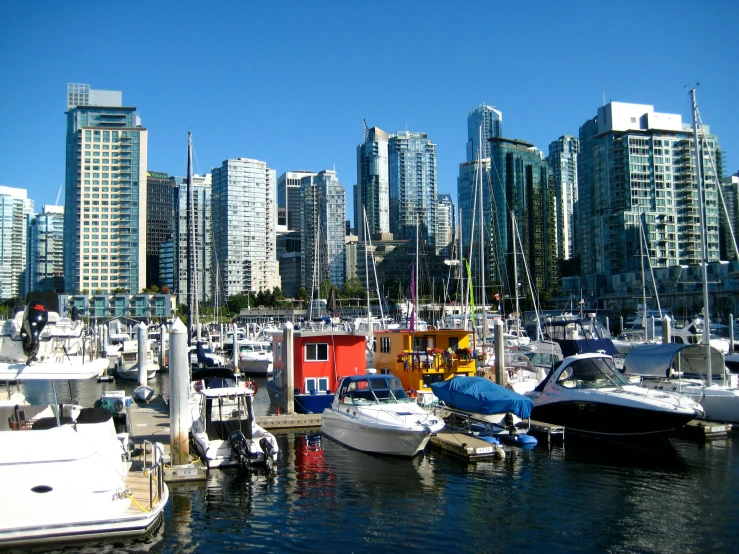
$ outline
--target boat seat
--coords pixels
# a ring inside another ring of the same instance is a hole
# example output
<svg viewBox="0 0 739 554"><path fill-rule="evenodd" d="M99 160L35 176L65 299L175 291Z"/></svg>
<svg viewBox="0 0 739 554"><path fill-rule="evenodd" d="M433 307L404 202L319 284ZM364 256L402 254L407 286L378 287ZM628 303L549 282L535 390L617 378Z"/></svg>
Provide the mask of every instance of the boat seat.
<svg viewBox="0 0 739 554"><path fill-rule="evenodd" d="M229 435L235 431L242 431L247 439L252 439L252 427L249 421L234 419L232 420L221 421L217 420L208 422L206 428L207 435L210 440L228 440Z"/></svg>
<svg viewBox="0 0 739 554"><path fill-rule="evenodd" d="M92 424L101 423L107 421L113 417L113 415L111 411L101 408L83 408L75 421L76 424Z"/></svg>

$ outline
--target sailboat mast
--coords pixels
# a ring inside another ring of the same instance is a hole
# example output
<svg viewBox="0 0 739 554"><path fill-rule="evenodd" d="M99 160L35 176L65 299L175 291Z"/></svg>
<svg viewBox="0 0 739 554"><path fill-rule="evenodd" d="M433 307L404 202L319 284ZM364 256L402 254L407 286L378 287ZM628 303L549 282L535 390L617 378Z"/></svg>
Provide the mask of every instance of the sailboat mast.
<svg viewBox="0 0 739 554"><path fill-rule="evenodd" d="M704 312L703 333L702 340L706 350L707 380L708 387L712 385L712 373L710 349L710 329L707 269L708 255L707 257L705 208L703 178L698 131L697 114L697 104L695 92L695 87L689 90L691 97L693 121L696 176L698 190L701 249L701 262L703 293Z"/></svg>
<svg viewBox="0 0 739 554"><path fill-rule="evenodd" d="M643 238L644 234L644 214L642 211L640 218L640 257L641 267L642 289L642 328L645 329L645 339L653 338L654 337L649 337L646 331L647 327L646 285L646 281L644 265L644 257L643 246L644 242Z"/></svg>
<svg viewBox="0 0 739 554"><path fill-rule="evenodd" d="M511 217L513 236L513 245L514 277L515 299L516 315L515 313L516 321L517 337L520 337L520 317L518 283L517 263L516 234L517 225L514 211L511 211Z"/></svg>
<svg viewBox="0 0 739 554"><path fill-rule="evenodd" d="M187 279L188 301L188 346L192 345L193 306L194 288L193 284L192 243L192 239L193 231L190 218L192 203L192 133L188 130L187 174L186 180L187 184L187 224L186 228L187 244Z"/></svg>
<svg viewBox="0 0 739 554"><path fill-rule="evenodd" d="M485 251L483 207L483 182L482 159L482 126L479 127L478 160L477 159L478 170L477 174L478 180L479 230L479 259L481 292L482 316L482 324L481 345L483 354L485 349L487 330L487 316L485 286Z"/></svg>

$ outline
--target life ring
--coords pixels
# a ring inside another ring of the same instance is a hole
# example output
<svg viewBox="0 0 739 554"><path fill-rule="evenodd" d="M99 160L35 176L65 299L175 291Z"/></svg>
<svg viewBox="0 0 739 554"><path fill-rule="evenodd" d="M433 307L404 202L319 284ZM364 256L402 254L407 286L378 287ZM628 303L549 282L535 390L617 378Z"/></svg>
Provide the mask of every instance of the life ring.
<svg viewBox="0 0 739 554"><path fill-rule="evenodd" d="M256 382L251 379L249 379L244 383L245 388L249 388L253 390L253 395L256 395L259 389L259 388Z"/></svg>

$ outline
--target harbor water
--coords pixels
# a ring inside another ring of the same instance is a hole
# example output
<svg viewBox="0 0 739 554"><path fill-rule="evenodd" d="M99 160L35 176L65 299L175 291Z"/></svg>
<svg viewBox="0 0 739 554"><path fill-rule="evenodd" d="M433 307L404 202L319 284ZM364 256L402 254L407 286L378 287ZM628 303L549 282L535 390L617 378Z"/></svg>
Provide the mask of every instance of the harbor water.
<svg viewBox="0 0 739 554"><path fill-rule="evenodd" d="M357 552L384 551L485 552L556 551L579 552L739 552L739 452L739 434L702 444L678 438L646 443L567 440L550 448L543 442L533 450L508 450L506 460L470 463L433 449L414 459L374 456L350 450L311 430L277 433L281 456L274 473L228 469L211 471L206 482L170 486L171 498L160 527L150 536L127 540L96 541L36 549L45 552L252 552ZM104 388L133 390L135 383L84 383L57 388L58 402L73 399L90 406ZM30 402L53 400L48 384L27 382L23 389ZM270 410L264 379L257 379L260 389L254 407L260 416ZM159 375L154 386L166 397L167 375Z"/></svg>

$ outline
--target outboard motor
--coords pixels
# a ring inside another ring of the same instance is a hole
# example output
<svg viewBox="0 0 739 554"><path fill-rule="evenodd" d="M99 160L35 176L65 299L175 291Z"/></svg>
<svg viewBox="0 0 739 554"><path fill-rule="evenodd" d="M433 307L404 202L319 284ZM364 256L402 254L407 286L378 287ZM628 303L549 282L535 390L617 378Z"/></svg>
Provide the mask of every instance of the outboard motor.
<svg viewBox="0 0 739 554"><path fill-rule="evenodd" d="M20 334L22 339L24 353L28 356L27 362L36 361L39 348L39 342L41 333L48 322L48 310L45 303L40 301L33 301L28 305Z"/></svg>
<svg viewBox="0 0 739 554"><path fill-rule="evenodd" d="M234 453L236 454L239 460L239 464L243 466L245 465L249 465L249 452L248 443L242 431L238 430L231 433L228 438L229 444Z"/></svg>
<svg viewBox="0 0 739 554"><path fill-rule="evenodd" d="M274 448L271 442L265 437L264 437L259 440L259 445L265 456L265 463L267 468L271 469L273 461Z"/></svg>

